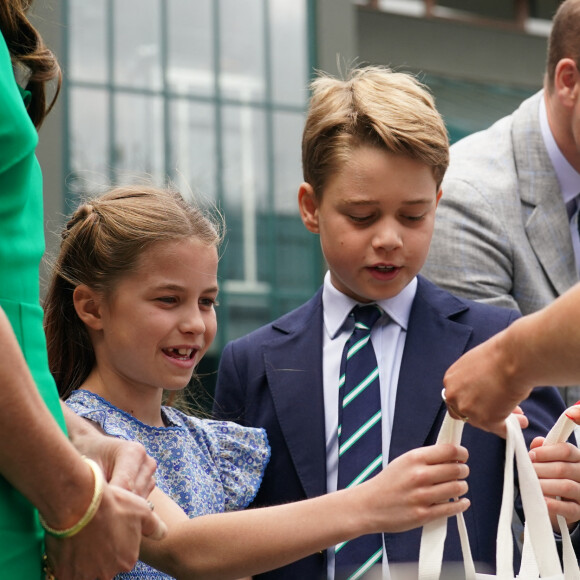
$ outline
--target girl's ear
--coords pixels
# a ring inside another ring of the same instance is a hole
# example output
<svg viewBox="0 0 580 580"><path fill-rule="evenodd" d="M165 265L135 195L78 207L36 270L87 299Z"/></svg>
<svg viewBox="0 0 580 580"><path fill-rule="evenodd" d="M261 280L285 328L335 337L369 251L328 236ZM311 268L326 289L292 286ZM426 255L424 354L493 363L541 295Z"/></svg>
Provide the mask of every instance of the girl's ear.
<svg viewBox="0 0 580 580"><path fill-rule="evenodd" d="M102 330L102 322L100 310L102 300L101 295L94 291L87 285L81 284L74 289L73 296L73 303L77 314L83 323L89 328L95 330Z"/></svg>
<svg viewBox="0 0 580 580"><path fill-rule="evenodd" d="M305 227L312 233L319 233L319 225L318 208L319 202L312 187L309 183L305 182L300 185L298 195L298 202L300 214Z"/></svg>

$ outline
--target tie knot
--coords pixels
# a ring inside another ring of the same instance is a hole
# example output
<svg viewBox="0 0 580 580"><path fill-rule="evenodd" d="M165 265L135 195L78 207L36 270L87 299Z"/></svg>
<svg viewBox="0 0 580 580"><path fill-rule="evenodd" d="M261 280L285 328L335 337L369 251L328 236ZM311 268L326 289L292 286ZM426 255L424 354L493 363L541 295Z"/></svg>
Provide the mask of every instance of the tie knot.
<svg viewBox="0 0 580 580"><path fill-rule="evenodd" d="M362 306L355 306L352 311L355 319L355 326L362 329L362 328L370 330L382 314L382 311L378 305L374 304Z"/></svg>

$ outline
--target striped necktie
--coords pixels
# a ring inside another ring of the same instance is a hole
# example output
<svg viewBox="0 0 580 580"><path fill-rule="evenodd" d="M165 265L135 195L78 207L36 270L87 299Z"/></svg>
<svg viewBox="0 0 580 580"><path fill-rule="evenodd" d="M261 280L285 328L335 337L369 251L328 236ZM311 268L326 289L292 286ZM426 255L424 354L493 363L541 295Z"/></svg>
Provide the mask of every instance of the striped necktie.
<svg viewBox="0 0 580 580"><path fill-rule="evenodd" d="M360 484L381 470L382 462L381 409L378 366L370 335L372 327L383 312L376 304L363 306L356 306L351 313L355 320L355 328L344 349L341 364L339 388L339 426L338 431L339 451L338 474L338 490ZM382 534L375 534L364 536L335 546L335 560L336 578L355 580L363 577L367 571L382 560Z"/></svg>

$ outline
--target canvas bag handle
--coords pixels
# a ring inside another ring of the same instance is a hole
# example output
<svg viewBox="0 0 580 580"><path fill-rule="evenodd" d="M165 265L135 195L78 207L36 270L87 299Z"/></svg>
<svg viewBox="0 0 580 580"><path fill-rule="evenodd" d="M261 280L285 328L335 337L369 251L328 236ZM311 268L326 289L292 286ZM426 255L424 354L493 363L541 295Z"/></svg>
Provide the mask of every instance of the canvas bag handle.
<svg viewBox="0 0 580 580"><path fill-rule="evenodd" d="M557 518L560 530L562 545L562 557L565 580L578 580L580 577L580 568L572 544L569 530L564 517L558 514ZM550 445L562 442L566 442L574 431L576 423L569 418L564 411L547 435L544 441L543 445ZM530 542L526 541L529 531L526 526L524 530L524 540L520 573L525 578L539 578L539 573L536 562Z"/></svg>
<svg viewBox="0 0 580 580"><path fill-rule="evenodd" d="M539 482L529 456L519 423L513 415L506 419L507 432L503 495L497 537L497 578L503 580L513 580L513 555L511 526L514 494L513 459L515 454L518 471L523 506L528 529L527 535L533 548L532 556L536 558L538 569L544 578L562 576L562 572L548 513ZM443 551L447 529L447 518L441 518L423 527L419 559L419 580L439 580L441 573ZM446 413L437 442L460 444L463 428L463 423L452 418ZM466 531L463 515L457 514L457 521L463 553L466 580L475 580L476 576Z"/></svg>

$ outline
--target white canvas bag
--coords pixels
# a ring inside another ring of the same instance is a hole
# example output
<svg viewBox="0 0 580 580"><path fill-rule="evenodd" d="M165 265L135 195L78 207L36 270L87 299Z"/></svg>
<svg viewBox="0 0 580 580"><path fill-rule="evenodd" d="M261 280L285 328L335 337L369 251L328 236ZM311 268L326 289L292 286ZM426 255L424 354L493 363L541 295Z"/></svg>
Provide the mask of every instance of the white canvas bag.
<svg viewBox="0 0 580 580"><path fill-rule="evenodd" d="M476 573L473 561L463 514L456 515L464 560L465 580L482 580L495 578L499 580L580 580L580 569L573 550L567 525L562 517L558 516L562 536L564 573L560 562L546 504L517 419L511 415L506 421L507 432L503 495L497 535L496 575ZM441 573L443 552L447 529L447 518L442 518L423 526L419 560L418 580L443 580ZM514 498L514 455L516 460L525 521L525 528L522 559L519 575L515 575L513 569L513 541L511 529ZM464 424L446 414L438 438L437 443L460 443ZM567 440L576 425L563 414L548 435L544 444L552 444Z"/></svg>

